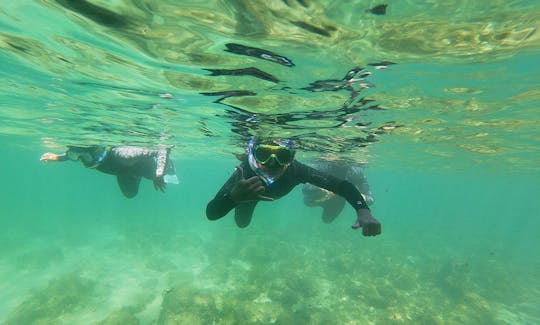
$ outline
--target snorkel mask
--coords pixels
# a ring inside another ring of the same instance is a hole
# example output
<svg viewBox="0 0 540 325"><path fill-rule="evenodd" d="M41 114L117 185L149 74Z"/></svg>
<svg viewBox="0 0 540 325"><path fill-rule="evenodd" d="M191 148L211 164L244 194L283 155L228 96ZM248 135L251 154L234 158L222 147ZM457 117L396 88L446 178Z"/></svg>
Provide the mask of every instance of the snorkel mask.
<svg viewBox="0 0 540 325"><path fill-rule="evenodd" d="M271 185L286 169L294 159L295 152L294 143L290 140L277 140L265 141L263 144L258 138L254 137L248 142L248 160L251 168L267 185Z"/></svg>
<svg viewBox="0 0 540 325"><path fill-rule="evenodd" d="M100 145L88 146L73 146L67 145L68 149L66 152L68 159L75 161L79 160L83 163L85 167L90 168L96 168L102 162L109 151L110 147Z"/></svg>

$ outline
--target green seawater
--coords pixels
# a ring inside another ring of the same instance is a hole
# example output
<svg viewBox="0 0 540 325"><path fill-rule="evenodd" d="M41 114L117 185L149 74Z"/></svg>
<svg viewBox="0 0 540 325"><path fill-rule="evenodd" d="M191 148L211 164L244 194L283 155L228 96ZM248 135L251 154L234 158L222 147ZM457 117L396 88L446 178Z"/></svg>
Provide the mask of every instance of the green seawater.
<svg viewBox="0 0 540 325"><path fill-rule="evenodd" d="M513 324L540 324L540 136L540 70L539 5L533 1L389 1L385 16L365 12L380 3L365 1L75 1L70 0L6 2L0 7L0 153L0 324ZM370 210L382 223L382 235L371 238L351 229L356 214L348 205L332 224L322 223L320 208L304 206L300 186L278 201L259 203L249 228L237 229L232 213L217 221L206 220L205 207L233 171L249 137L256 134L292 137L298 145L297 159L310 164L316 158L344 158L363 164L375 201ZM45 163L38 160L43 152L63 152L67 145L97 144L174 145L172 155L180 181L178 185L169 184L165 193L155 191L150 181L143 180L136 198L124 199L113 176L83 167L79 162ZM272 51L295 62L293 67L225 51L228 42ZM371 73L350 84L360 96L352 98L350 89L305 90L316 80L342 87L345 73L356 66ZM277 78L277 83L250 75L211 75L209 69L239 69L253 67ZM252 91L249 96L220 97L219 92ZM370 64L384 61L395 62L381 70Z"/></svg>

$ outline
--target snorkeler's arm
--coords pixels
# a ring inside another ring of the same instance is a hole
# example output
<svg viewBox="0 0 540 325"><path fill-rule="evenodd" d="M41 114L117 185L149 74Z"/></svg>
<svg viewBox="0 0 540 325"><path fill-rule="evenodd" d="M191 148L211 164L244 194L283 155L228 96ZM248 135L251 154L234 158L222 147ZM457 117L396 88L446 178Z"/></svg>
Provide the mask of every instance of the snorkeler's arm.
<svg viewBox="0 0 540 325"><path fill-rule="evenodd" d="M363 168L359 166L354 166L356 167L352 167L347 175L346 179L355 185L361 193L366 202L370 207L374 202L374 198L372 193L370 189L370 186L364 172Z"/></svg>
<svg viewBox="0 0 540 325"><path fill-rule="evenodd" d="M165 170L170 150L173 146L168 146L168 147L160 145L157 151L156 156L156 167L155 174L153 180L153 184L156 191L165 192L166 188L166 183L164 177Z"/></svg>
<svg viewBox="0 0 540 325"><path fill-rule="evenodd" d="M354 167L350 167L350 169L347 175L346 179L352 183L358 188L361 193L365 193L370 191L370 188L367 179L363 170L361 167L356 166Z"/></svg>
<svg viewBox="0 0 540 325"><path fill-rule="evenodd" d="M156 177L161 177L164 175L167 162L172 146L168 146L160 145L159 146L156 157L157 166L156 167Z"/></svg>
<svg viewBox="0 0 540 325"><path fill-rule="evenodd" d="M230 192L236 181L238 171L235 172L226 182L218 192L214 198L207 204L206 211L206 215L209 220L215 220L219 219L223 217L238 204L230 197Z"/></svg>
<svg viewBox="0 0 540 325"><path fill-rule="evenodd" d="M364 236L375 236L381 234L381 225L379 221L373 217L366 201L363 196L353 184L347 181L343 181L338 185L338 189L336 193L346 198L346 199L355 209L357 213L357 220L351 227L354 229L362 228L362 232Z"/></svg>
<svg viewBox="0 0 540 325"><path fill-rule="evenodd" d="M67 154L65 153L61 154L57 154L49 152L46 152L48 153L44 153L40 158L40 161L49 162L53 161L58 162L62 162L67 160L68 158Z"/></svg>
<svg viewBox="0 0 540 325"><path fill-rule="evenodd" d="M264 201L271 201L274 199L261 194L265 191L265 187L259 177L254 175L246 179L244 177L244 168L250 168L245 164L236 167L236 171L223 186L213 200L208 203L206 211L207 218L211 220L215 220L224 216L232 209L241 203L263 200Z"/></svg>
<svg viewBox="0 0 540 325"><path fill-rule="evenodd" d="M357 210L360 208L368 208L366 203L356 186L350 182L336 177L329 174L306 165L295 160L295 170L300 182L305 183L309 183L332 192L343 197Z"/></svg>
<svg viewBox="0 0 540 325"><path fill-rule="evenodd" d="M348 181L337 178L329 174L322 172L296 161L295 164L295 169L301 182L306 182L333 192L338 195L344 197L357 213L357 220L352 226L353 229L363 228L363 236L374 236L381 233L381 224L372 216L367 204L359 191L354 184Z"/></svg>

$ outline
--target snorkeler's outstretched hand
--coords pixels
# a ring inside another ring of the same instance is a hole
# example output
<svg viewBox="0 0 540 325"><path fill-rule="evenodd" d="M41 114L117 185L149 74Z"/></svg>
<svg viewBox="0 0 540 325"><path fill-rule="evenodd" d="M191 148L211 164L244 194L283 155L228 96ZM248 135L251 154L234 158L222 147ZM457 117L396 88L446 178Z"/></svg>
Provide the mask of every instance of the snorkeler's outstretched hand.
<svg viewBox="0 0 540 325"><path fill-rule="evenodd" d="M362 228L362 232L364 236L375 236L381 234L381 225L379 221L374 218L371 214L370 210L366 208L362 208L357 211L357 219L355 223L351 227L354 229Z"/></svg>
<svg viewBox="0 0 540 325"><path fill-rule="evenodd" d="M40 161L48 162L51 161L57 161L58 159L58 155L54 153L48 152L46 153L45 153L40 157Z"/></svg>
<svg viewBox="0 0 540 325"><path fill-rule="evenodd" d="M166 186L167 185L165 181L163 176L161 176L153 179L153 182L155 190L158 191L165 192Z"/></svg>
<svg viewBox="0 0 540 325"><path fill-rule="evenodd" d="M237 203L259 200L268 201L273 201L273 198L262 195L265 189L264 185L258 176L254 176L244 180L243 170L241 166L237 166L236 169L237 169L236 182L231 191L229 195L232 200Z"/></svg>

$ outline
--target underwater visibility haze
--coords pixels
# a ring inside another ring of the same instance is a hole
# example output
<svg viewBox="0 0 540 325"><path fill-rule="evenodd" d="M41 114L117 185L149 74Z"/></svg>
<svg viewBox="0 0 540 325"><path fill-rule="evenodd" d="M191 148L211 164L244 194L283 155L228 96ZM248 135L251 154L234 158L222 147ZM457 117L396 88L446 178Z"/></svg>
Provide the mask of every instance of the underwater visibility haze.
<svg viewBox="0 0 540 325"><path fill-rule="evenodd" d="M0 7L0 136L2 148L0 199L0 324L509 324L540 324L540 60L540 2L523 0L393 1L342 1L288 0L273 1L39 0L33 1L4 1ZM370 211L382 224L382 235L367 238L351 227L357 214L348 204L333 223L322 222L321 208L304 205L301 185L280 200L259 203L249 227L237 228L232 213L214 222L205 218L206 205L234 171L249 139L257 135L291 139L296 144L296 159L309 165L321 160L343 160L362 167L374 198ZM154 190L151 180L142 179L137 197L124 198L114 177L83 166L80 162L46 163L39 160L44 152L62 153L70 146L170 146L180 184L168 184L165 193Z"/></svg>

